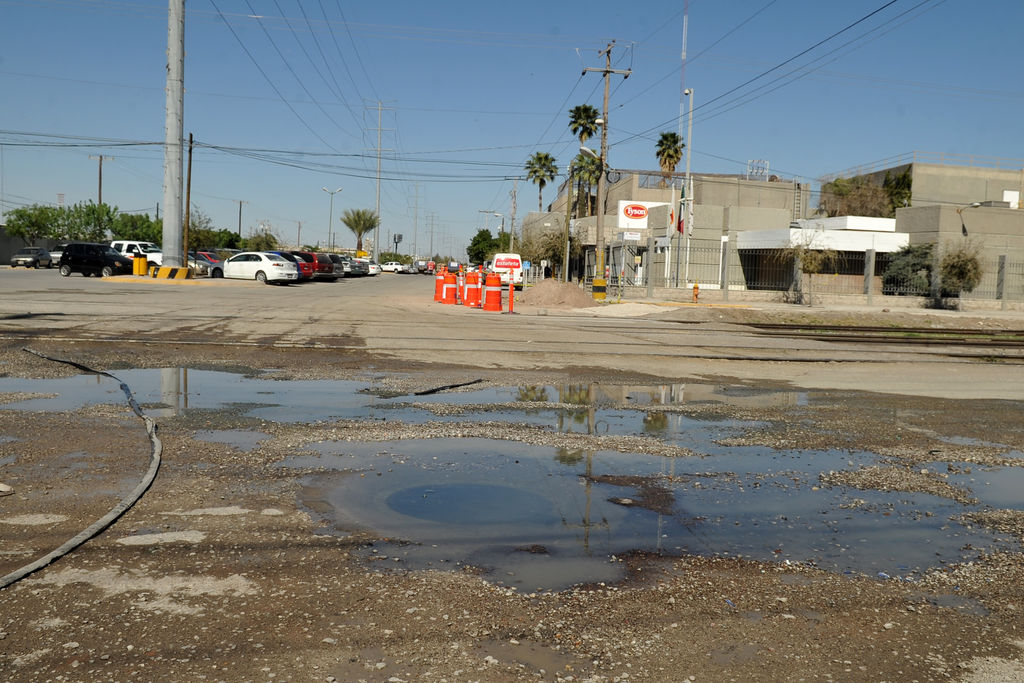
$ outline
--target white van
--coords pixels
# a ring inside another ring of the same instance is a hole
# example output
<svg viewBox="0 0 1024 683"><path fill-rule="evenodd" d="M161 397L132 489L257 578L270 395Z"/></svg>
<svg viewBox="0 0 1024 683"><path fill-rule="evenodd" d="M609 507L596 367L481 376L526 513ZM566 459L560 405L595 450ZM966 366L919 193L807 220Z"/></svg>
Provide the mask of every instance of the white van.
<svg viewBox="0 0 1024 683"><path fill-rule="evenodd" d="M502 284L507 285L510 281L516 289L522 289L523 283L523 267L522 260L519 254L515 253L500 253L495 255L491 263L490 271L500 275Z"/></svg>

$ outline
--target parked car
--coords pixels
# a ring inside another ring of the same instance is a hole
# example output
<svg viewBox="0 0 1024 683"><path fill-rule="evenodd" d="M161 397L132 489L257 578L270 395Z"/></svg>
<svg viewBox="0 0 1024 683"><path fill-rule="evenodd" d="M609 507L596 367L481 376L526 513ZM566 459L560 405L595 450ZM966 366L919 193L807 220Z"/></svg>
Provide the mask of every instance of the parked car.
<svg viewBox="0 0 1024 683"><path fill-rule="evenodd" d="M316 273L315 258L313 252L294 251L287 252L295 256L300 266L300 272L302 279L306 280L313 279ZM306 266L301 265L303 262L307 264Z"/></svg>
<svg viewBox="0 0 1024 683"><path fill-rule="evenodd" d="M66 246L66 243L60 243L54 247L49 250L50 252L51 260L53 265L56 266L59 264L61 256Z"/></svg>
<svg viewBox="0 0 1024 683"><path fill-rule="evenodd" d="M369 275L369 268L366 260L357 258L347 257L350 265L352 275L360 277Z"/></svg>
<svg viewBox="0 0 1024 683"><path fill-rule="evenodd" d="M193 268L197 275L206 276L212 276L212 271L214 267L221 263L219 260L211 260L206 254L206 252L189 252L189 267Z"/></svg>
<svg viewBox="0 0 1024 683"><path fill-rule="evenodd" d="M220 255L213 251L204 250L196 252L197 256L203 257L212 263L217 263L222 261Z"/></svg>
<svg viewBox="0 0 1024 683"><path fill-rule="evenodd" d="M295 264L298 274L298 281L304 281L311 280L314 275L314 267L312 263L299 256L297 256L291 252L283 251L271 251L270 253L280 256L286 260Z"/></svg>
<svg viewBox="0 0 1024 683"><path fill-rule="evenodd" d="M373 276L382 273L381 266L374 261L370 259L356 259L357 261L361 261L365 263L367 268L367 275Z"/></svg>
<svg viewBox="0 0 1024 683"><path fill-rule="evenodd" d="M329 255L334 265L334 271L337 278L351 276L351 266L350 261L341 255L333 253Z"/></svg>
<svg viewBox="0 0 1024 683"><path fill-rule="evenodd" d="M265 283L285 283L298 281L299 273L296 264L275 253L265 252L243 252L230 258L223 262L223 274L224 278L245 279L253 279Z"/></svg>
<svg viewBox="0 0 1024 683"><path fill-rule="evenodd" d="M148 266L158 266L162 265L162 251L159 246L151 242L127 240L115 240L109 245L123 255L129 258L134 258L138 253L146 256Z"/></svg>
<svg viewBox="0 0 1024 683"><path fill-rule="evenodd" d="M19 249L11 258L10 263L11 267L23 266L27 268L38 268L42 266L47 268L51 268L53 264L51 253L44 247L30 246Z"/></svg>
<svg viewBox="0 0 1024 683"><path fill-rule="evenodd" d="M381 265L380 266L382 272L388 272L397 273L403 271L403 264L399 262L387 262Z"/></svg>
<svg viewBox="0 0 1024 683"><path fill-rule="evenodd" d="M78 272L87 277L93 275L107 277L114 275L133 274L133 260L119 253L109 245L96 243L75 242L66 244L61 256L59 267L60 274L65 277L69 276L74 272Z"/></svg>
<svg viewBox="0 0 1024 683"><path fill-rule="evenodd" d="M397 272L411 274L415 274L418 272L415 263L409 263L407 264L403 264L402 269Z"/></svg>
<svg viewBox="0 0 1024 683"><path fill-rule="evenodd" d="M323 280L336 281L338 277L335 273L334 263L328 253L317 252L313 254L314 258L315 278Z"/></svg>

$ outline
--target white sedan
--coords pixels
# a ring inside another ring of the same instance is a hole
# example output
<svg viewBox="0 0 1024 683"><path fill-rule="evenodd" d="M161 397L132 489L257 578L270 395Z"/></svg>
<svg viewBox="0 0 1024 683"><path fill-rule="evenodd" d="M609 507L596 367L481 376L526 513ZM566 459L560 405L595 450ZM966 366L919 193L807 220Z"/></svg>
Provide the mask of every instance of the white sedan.
<svg viewBox="0 0 1024 683"><path fill-rule="evenodd" d="M252 279L265 283L275 282L286 283L298 280L298 271L296 265L276 254L261 252L242 252L223 262L223 278Z"/></svg>

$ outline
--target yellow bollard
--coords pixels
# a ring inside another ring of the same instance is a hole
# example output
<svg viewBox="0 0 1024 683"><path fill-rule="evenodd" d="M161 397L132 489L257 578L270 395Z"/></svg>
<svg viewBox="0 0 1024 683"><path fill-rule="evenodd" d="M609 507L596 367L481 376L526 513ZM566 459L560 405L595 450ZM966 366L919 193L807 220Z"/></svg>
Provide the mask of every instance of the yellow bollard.
<svg viewBox="0 0 1024 683"><path fill-rule="evenodd" d="M693 303L697 303L699 294L699 286L697 282L695 282L693 287L692 300Z"/></svg>

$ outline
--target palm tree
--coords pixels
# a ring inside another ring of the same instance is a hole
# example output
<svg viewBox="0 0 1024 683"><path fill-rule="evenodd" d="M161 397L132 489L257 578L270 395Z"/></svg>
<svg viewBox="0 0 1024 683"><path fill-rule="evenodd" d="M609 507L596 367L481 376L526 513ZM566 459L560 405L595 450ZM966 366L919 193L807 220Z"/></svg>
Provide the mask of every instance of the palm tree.
<svg viewBox="0 0 1024 683"><path fill-rule="evenodd" d="M379 226L380 222L379 216L374 212L368 209L346 209L340 219L357 237L357 252L363 250L363 235L373 230Z"/></svg>
<svg viewBox="0 0 1024 683"><path fill-rule="evenodd" d="M681 137L677 133L671 132L662 132L656 145L656 156L665 179L661 182L663 187L667 184L667 180L678 164L682 157L682 151L685 146Z"/></svg>
<svg viewBox="0 0 1024 683"><path fill-rule="evenodd" d="M578 137L582 145L597 132L598 126L597 122L598 116L598 111L594 106L587 104L575 106L569 111L570 117L570 122L569 126L572 133Z"/></svg>
<svg viewBox="0 0 1024 683"><path fill-rule="evenodd" d="M538 211L543 213L542 192L544 187L547 183L555 178L557 174L557 167L554 157L548 153L544 152L535 152L528 160L524 168L527 175L527 179L538 184Z"/></svg>
<svg viewBox="0 0 1024 683"><path fill-rule="evenodd" d="M578 137L581 147L585 144L586 140L593 136L598 131L598 111L593 105L583 104L569 110L570 120L569 127L571 132ZM585 178L582 172L577 178L577 204L583 197L583 186ZM576 164L577 170L582 167L581 160L593 161L581 154L577 157ZM589 215L589 188L590 182L588 181L588 191L585 204L587 208L586 215ZM595 165L587 163L587 167Z"/></svg>
<svg viewBox="0 0 1024 683"><path fill-rule="evenodd" d="M577 199L577 215L583 217L590 216L591 201L591 189L598 182L600 174L600 160L580 152L573 163L578 184Z"/></svg>

